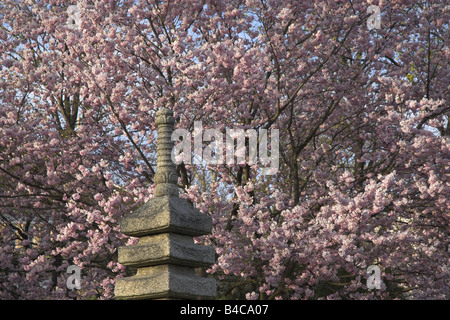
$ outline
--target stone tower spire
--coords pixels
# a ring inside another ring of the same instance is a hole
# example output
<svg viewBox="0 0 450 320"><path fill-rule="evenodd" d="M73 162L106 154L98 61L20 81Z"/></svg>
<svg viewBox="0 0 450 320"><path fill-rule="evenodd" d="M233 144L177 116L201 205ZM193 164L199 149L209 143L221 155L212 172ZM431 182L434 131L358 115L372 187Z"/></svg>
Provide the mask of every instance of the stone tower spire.
<svg viewBox="0 0 450 320"><path fill-rule="evenodd" d="M178 197L177 176L175 166L171 159L171 153L173 146L171 136L175 122L172 111L162 107L156 114L156 122L158 137L157 144L157 166L155 196L134 212L123 218L120 224L121 232L127 235L140 238L138 244L118 248L118 262L126 266L137 268L137 272L135 276L118 279L115 288L115 296L119 299L181 299L214 298L216 291L216 283L214 279L196 276L195 268L209 266L215 262L215 251L213 247L194 244L193 237L210 233L212 228L211 218L195 209L185 200Z"/></svg>
<svg viewBox="0 0 450 320"><path fill-rule="evenodd" d="M165 108L161 108L156 114L156 123L158 136L157 139L157 169L155 177L156 186L155 193L155 197L169 195L178 196L178 192L177 181L178 179L174 163L171 158L171 152L174 146L174 144L171 138L175 121L173 116L173 112Z"/></svg>

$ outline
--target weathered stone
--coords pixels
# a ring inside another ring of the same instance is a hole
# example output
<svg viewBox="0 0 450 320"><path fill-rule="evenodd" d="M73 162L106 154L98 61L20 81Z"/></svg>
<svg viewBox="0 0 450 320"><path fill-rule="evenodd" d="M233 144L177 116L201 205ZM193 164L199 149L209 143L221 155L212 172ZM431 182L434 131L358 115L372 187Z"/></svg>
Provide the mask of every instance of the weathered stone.
<svg viewBox="0 0 450 320"><path fill-rule="evenodd" d="M119 248L118 256L121 264L133 267L142 267L163 264L172 264L195 267L208 266L215 262L215 251L213 247L194 244L192 237L170 233L164 233L156 235L140 238L138 244Z"/></svg>
<svg viewBox="0 0 450 320"><path fill-rule="evenodd" d="M216 283L214 279L199 277L195 275L194 269L167 264L158 266L143 268L138 269L138 273L132 277L117 279L114 293L122 299L196 299L201 298L206 299L214 297L216 292Z"/></svg>
<svg viewBox="0 0 450 320"><path fill-rule="evenodd" d="M151 199L134 212L123 219L120 224L121 232L130 236L140 237L165 232L177 233L194 236L200 236L211 232L212 228L212 221L210 217L202 213L193 207L184 199L172 196L163 196Z"/></svg>

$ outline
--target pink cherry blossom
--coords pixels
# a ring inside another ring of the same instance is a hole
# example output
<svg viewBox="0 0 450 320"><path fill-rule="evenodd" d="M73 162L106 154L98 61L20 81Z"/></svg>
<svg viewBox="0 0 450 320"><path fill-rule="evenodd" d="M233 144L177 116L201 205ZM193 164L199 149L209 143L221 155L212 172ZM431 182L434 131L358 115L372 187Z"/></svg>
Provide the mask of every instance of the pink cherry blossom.
<svg viewBox="0 0 450 320"><path fill-rule="evenodd" d="M181 197L188 198L196 207L213 218L213 234L197 238L196 242L214 245L219 258L207 271L219 281L218 297L235 299L448 299L450 294L448 236L450 187L448 181L449 155L449 31L450 12L443 1L433 0L419 4L404 0L380 3L381 29L367 29L367 7L378 2L321 0L315 1L124 1L98 0L91 6L85 1L77 1L81 14L79 28L67 27L67 4L63 1L3 1L0 10L0 299L113 299L115 279L131 273L117 262L117 248L138 241L120 233L119 219L153 197L156 156L155 111L164 106L173 109L179 128L189 129L200 119L204 128L230 129L280 129L280 167L276 175L261 175L262 165L178 165ZM67 267L74 263L83 268L82 291L68 291L65 281ZM383 284L379 290L366 289L367 269L372 264L382 269Z"/></svg>

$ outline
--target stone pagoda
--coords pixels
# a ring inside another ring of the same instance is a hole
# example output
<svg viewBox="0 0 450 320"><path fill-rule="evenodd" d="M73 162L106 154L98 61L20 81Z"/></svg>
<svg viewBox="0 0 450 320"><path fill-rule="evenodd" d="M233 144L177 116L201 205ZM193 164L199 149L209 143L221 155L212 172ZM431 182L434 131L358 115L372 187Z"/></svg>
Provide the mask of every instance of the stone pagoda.
<svg viewBox="0 0 450 320"><path fill-rule="evenodd" d="M215 262L215 252L214 247L195 244L193 237L208 234L212 229L212 222L210 217L200 212L185 200L178 197L177 176L175 165L172 161L171 156L173 145L171 138L175 121L172 111L163 108L156 112L157 140L157 171L155 177L156 186L154 197L134 212L123 218L120 224L121 232L128 236L139 237L139 242L134 245L118 248L118 262L126 266L136 268L138 272L134 276L117 279L115 287L115 295L117 299L211 299L215 297L216 291L216 283L214 279L196 276L195 268L210 266Z"/></svg>

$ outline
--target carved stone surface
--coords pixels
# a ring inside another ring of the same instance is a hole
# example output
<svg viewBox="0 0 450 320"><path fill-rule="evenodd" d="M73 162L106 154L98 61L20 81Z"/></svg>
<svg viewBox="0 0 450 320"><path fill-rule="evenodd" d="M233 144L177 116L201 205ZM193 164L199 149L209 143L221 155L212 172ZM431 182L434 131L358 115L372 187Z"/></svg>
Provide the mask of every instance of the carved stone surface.
<svg viewBox="0 0 450 320"><path fill-rule="evenodd" d="M167 298L181 299L214 298L216 291L216 283L214 279L198 277L193 268L210 266L215 260L215 252L214 247L195 244L192 237L210 233L212 229L212 222L210 217L197 210L185 200L178 197L177 175L175 166L171 159L171 153L173 146L171 136L175 122L172 111L162 108L156 114L156 122L158 134L157 159L155 196L131 214L123 218L120 224L121 232L127 235L140 238L138 244L119 248L118 253L118 262L126 266L137 268L137 275L116 280L115 295L117 299L152 299Z"/></svg>
<svg viewBox="0 0 450 320"><path fill-rule="evenodd" d="M159 299L163 298L186 299L195 299L200 298L207 299L215 296L216 290L216 283L214 279L199 277L195 275L194 269L186 267L165 264L157 266L138 269L136 276L121 279L116 283L115 294L123 299Z"/></svg>
<svg viewBox="0 0 450 320"><path fill-rule="evenodd" d="M174 264L184 266L198 267L203 266L209 266L215 262L215 251L213 247L194 244L192 237L171 233L164 233L156 235L140 238L138 244L136 245L119 248L119 259L123 265L134 267L142 267L163 264Z"/></svg>
<svg viewBox="0 0 450 320"><path fill-rule="evenodd" d="M155 197L167 195L178 195L178 189L176 186L178 179L175 165L171 158L171 154L174 144L171 138L175 121L173 116L173 112L165 108L161 108L156 114L156 123L158 135L157 142L157 166L155 178L156 185L155 192Z"/></svg>
<svg viewBox="0 0 450 320"><path fill-rule="evenodd" d="M210 217L202 213L193 207L184 199L172 196L162 196L151 199L130 215L121 220L121 232L130 236L140 237L165 232L170 232L194 236L198 236L210 233L212 229L212 222Z"/></svg>

